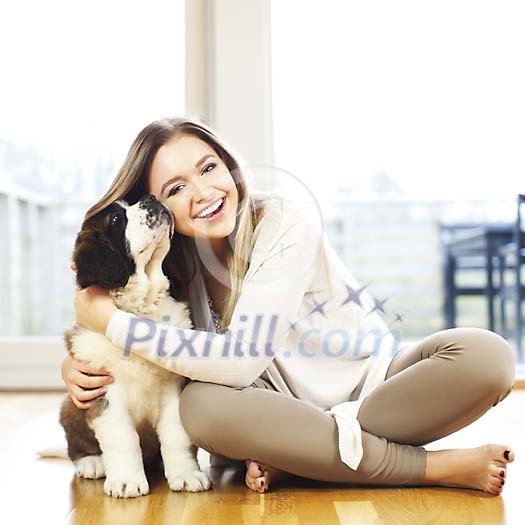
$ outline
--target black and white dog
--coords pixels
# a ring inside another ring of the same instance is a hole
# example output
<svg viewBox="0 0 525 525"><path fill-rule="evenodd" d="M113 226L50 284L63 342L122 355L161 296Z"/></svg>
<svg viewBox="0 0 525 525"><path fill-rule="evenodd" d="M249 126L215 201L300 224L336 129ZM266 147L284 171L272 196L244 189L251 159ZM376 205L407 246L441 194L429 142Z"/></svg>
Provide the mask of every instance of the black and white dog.
<svg viewBox="0 0 525 525"><path fill-rule="evenodd" d="M75 464L79 476L95 479L106 476L104 490L107 495L124 498L145 495L150 491L144 467L160 450L166 477L171 490L196 492L208 489L212 486L207 474L200 470L196 457L197 447L192 444L181 423L179 415L179 397L187 380L136 355L124 356L122 349L115 346L103 335L76 327L65 333L66 346L72 357L106 367L115 380L90 408L85 410L76 407L69 396L64 399L60 412L60 422L65 431L68 444L68 455ZM118 308L157 321L183 328L192 328L187 305L176 301L169 295L169 282L162 270L162 262L169 250L173 221L170 211L152 196L148 194L133 206L119 200L84 222L77 237L73 257L77 270L77 283L82 289L93 284L109 289Z"/></svg>

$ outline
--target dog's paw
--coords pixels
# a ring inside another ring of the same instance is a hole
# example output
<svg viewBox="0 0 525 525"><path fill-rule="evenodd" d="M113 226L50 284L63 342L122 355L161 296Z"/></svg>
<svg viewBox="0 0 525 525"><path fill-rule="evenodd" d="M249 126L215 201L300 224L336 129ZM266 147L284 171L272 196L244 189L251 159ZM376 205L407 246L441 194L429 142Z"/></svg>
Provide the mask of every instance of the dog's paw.
<svg viewBox="0 0 525 525"><path fill-rule="evenodd" d="M101 478L105 476L105 470L101 455L89 455L74 461L78 475L84 478L93 479L97 479Z"/></svg>
<svg viewBox="0 0 525 525"><path fill-rule="evenodd" d="M170 489L174 491L179 491L198 492L210 489L212 485L211 481L206 473L199 470L191 470L193 471L177 472L166 476Z"/></svg>
<svg viewBox="0 0 525 525"><path fill-rule="evenodd" d="M149 493L149 485L146 477L138 475L134 477L130 476L126 477L108 477L104 484L104 492L109 496L120 498L131 498L146 495Z"/></svg>

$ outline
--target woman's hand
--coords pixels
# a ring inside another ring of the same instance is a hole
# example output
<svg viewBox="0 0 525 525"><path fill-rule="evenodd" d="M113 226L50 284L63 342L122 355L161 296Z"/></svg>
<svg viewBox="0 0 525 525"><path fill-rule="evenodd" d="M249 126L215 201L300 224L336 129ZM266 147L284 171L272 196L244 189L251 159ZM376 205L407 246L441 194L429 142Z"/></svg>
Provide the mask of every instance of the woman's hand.
<svg viewBox="0 0 525 525"><path fill-rule="evenodd" d="M81 409L88 409L94 402L89 402L102 395L106 392L107 385L113 383L114 379L104 367L100 369L91 364L74 359L68 354L62 362L61 370L62 378L67 388L69 394L75 406Z"/></svg>
<svg viewBox="0 0 525 525"><path fill-rule="evenodd" d="M113 300L109 295L109 291L97 286L90 286L82 290L77 289L74 302L77 323L86 329L105 334L107 326L112 315L117 309Z"/></svg>

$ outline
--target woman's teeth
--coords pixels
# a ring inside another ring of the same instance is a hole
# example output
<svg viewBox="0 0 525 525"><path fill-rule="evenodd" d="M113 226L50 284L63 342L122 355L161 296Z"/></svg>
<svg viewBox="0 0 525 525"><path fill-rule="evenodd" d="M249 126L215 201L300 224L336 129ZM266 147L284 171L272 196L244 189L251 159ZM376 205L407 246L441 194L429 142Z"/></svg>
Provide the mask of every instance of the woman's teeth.
<svg viewBox="0 0 525 525"><path fill-rule="evenodd" d="M207 208L200 214L195 217L197 218L206 218L211 215L221 206L223 202L223 198L221 198L217 203Z"/></svg>

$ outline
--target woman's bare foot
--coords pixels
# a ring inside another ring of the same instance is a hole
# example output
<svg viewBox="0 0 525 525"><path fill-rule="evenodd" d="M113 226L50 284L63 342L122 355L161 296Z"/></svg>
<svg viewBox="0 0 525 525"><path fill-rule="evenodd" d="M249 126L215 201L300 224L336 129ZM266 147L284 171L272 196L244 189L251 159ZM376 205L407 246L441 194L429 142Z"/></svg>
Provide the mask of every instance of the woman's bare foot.
<svg viewBox="0 0 525 525"><path fill-rule="evenodd" d="M423 484L476 489L497 495L501 494L506 478L506 464L514 461L515 455L510 447L497 444L488 444L476 448L433 451L427 451L427 462Z"/></svg>
<svg viewBox="0 0 525 525"><path fill-rule="evenodd" d="M292 474L283 471L255 460L245 460L246 468L245 482L248 488L260 493L263 493L267 491L271 483L275 483L288 478L292 476Z"/></svg>

